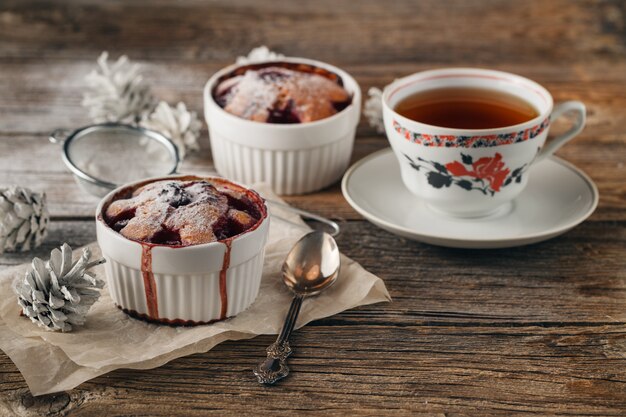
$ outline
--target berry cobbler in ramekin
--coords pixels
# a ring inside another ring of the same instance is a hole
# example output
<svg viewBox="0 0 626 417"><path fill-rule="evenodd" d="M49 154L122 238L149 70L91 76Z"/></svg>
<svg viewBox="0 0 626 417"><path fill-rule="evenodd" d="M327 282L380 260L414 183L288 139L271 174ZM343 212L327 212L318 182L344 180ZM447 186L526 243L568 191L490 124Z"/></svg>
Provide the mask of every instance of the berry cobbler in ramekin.
<svg viewBox="0 0 626 417"><path fill-rule="evenodd" d="M112 298L121 309L133 316L161 323L189 325L206 323L234 316L249 306L255 300L260 284L265 244L269 227L268 213L263 199L255 192L237 184L221 178L186 176L174 176L143 181L118 188L104 198L97 209L97 228L98 242L107 261L106 272Z"/></svg>
<svg viewBox="0 0 626 417"><path fill-rule="evenodd" d="M349 164L357 125L360 117L361 93L358 84L349 74L336 67L322 62L300 58L286 58L282 60L243 65L234 65L223 69L210 78L204 89L205 115L209 128L213 159L217 170L220 174L244 183L267 182L279 194L302 194L322 189L338 180Z"/></svg>

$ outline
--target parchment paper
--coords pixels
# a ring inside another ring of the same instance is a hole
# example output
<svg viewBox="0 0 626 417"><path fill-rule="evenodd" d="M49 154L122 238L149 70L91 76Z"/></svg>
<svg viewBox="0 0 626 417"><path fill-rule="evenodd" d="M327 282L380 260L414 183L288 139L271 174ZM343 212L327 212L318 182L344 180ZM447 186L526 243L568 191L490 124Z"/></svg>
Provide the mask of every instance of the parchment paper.
<svg viewBox="0 0 626 417"><path fill-rule="evenodd" d="M160 366L176 358L209 350L223 341L246 339L262 334L276 334L280 330L292 296L282 283L280 268L288 252L296 241L309 230L299 217L268 203L272 216L260 291L254 304L234 318L209 325L193 327L175 327L155 325L131 318L116 308L105 285L101 297L89 312L86 324L70 333L47 332L22 316L11 286L14 280L23 278L28 263L0 272L0 347L12 360L21 372L34 396L72 389L85 381L119 368L148 369ZM342 255L342 267L339 279L332 287L318 296L305 299L296 327L300 327L311 321L330 316L353 307L391 300L382 280L365 270L357 263ZM259 185L253 187L266 198L280 201L267 186ZM96 242L89 245L95 260L102 255ZM93 270L104 279L104 268L100 266ZM261 359L265 352L258 352Z"/></svg>

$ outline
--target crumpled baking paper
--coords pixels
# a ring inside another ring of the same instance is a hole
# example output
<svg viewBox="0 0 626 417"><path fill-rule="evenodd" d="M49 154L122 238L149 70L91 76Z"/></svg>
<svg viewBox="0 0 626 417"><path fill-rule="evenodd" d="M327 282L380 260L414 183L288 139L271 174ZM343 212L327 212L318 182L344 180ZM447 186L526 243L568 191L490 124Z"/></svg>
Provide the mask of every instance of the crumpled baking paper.
<svg viewBox="0 0 626 417"><path fill-rule="evenodd" d="M263 334L278 334L291 301L292 295L282 282L280 271L284 259L295 242L310 230L299 217L281 207L267 202L272 216L260 291L256 300L248 309L234 318L208 325L193 327L174 327L151 324L131 318L116 308L105 285L102 295L89 312L86 324L70 333L50 332L38 327L20 314L20 309L12 289L13 282L23 276L29 265L25 264L0 272L0 348L10 357L22 374L33 395L40 395L72 389L86 381L119 368L146 369L158 367L176 358L209 350L223 341L247 339ZM364 269L357 263L342 254L342 266L338 281L326 291L315 297L305 299L296 327L300 327L314 320L330 316L353 307L391 300L382 280ZM266 185L256 185L255 189L270 200L280 201ZM89 244L95 260L102 255L96 242ZM104 268L100 266L93 269L99 276L104 277ZM260 359L265 352L259 352Z"/></svg>

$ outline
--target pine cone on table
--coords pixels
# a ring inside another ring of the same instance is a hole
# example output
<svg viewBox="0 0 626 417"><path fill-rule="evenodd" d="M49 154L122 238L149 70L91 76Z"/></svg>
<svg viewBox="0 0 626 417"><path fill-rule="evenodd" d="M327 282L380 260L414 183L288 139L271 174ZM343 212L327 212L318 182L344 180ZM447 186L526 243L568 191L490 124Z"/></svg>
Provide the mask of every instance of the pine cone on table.
<svg viewBox="0 0 626 417"><path fill-rule="evenodd" d="M152 113L141 121L141 126L158 132L170 139L177 147L180 159L183 160L188 152L195 151L199 149L198 139L200 134L202 123L198 118L196 112L188 111L184 103L179 102L176 107L169 106L167 102L160 101Z"/></svg>
<svg viewBox="0 0 626 417"><path fill-rule="evenodd" d="M275 61L279 61L285 58L285 56L270 50L267 46L263 45L253 49L245 56L240 56L236 59L236 63L240 65L245 64L250 64L258 62Z"/></svg>
<svg viewBox="0 0 626 417"><path fill-rule="evenodd" d="M155 101L149 86L144 80L139 71L139 66L131 63L125 55L119 57L117 61L109 65L107 52L103 52L98 59L98 68L90 73L86 77L88 88L84 95L82 105L89 109L89 114L93 121L97 123L107 122L136 123L154 108Z"/></svg>
<svg viewBox="0 0 626 417"><path fill-rule="evenodd" d="M27 251L40 245L47 234L49 219L49 214L47 208L45 193L36 193L26 188L16 186L4 189L0 188L0 255L5 251L11 252L18 251Z"/></svg>
<svg viewBox="0 0 626 417"><path fill-rule="evenodd" d="M382 106L382 90L376 87L371 87L368 91L368 98L365 103L363 111L364 116L368 119L369 125L374 128L379 133L384 133L384 126Z"/></svg>
<svg viewBox="0 0 626 417"><path fill-rule="evenodd" d="M89 269L104 262L104 258L90 263L91 254L88 248L83 249L82 256L73 263L71 247L64 243L60 250L56 247L51 253L50 260L44 263L40 258L33 258L30 270L26 273L24 279L17 282L14 289L18 297L18 303L22 309L22 313L41 327L54 331L70 332L74 326L84 324L88 310L100 297L100 289L104 287L104 282L88 272Z"/></svg>

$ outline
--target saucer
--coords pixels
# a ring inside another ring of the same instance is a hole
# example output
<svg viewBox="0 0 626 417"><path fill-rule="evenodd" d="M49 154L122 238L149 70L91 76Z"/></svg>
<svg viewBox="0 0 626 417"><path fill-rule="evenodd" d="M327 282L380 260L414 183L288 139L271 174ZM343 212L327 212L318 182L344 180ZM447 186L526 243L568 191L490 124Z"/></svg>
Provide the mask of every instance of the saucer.
<svg viewBox="0 0 626 417"><path fill-rule="evenodd" d="M345 174L342 181L342 192L347 201L357 212L376 225L392 233L411 239L435 245L460 248L504 248L530 244L546 240L566 232L582 222L595 210L599 199L597 187L587 175L568 162L556 157L547 158L532 167L527 186L519 196L507 207L487 217L464 219L437 212L429 208L424 201L410 193L405 187L401 179L398 163L391 149L385 149L366 157L354 164Z"/></svg>

